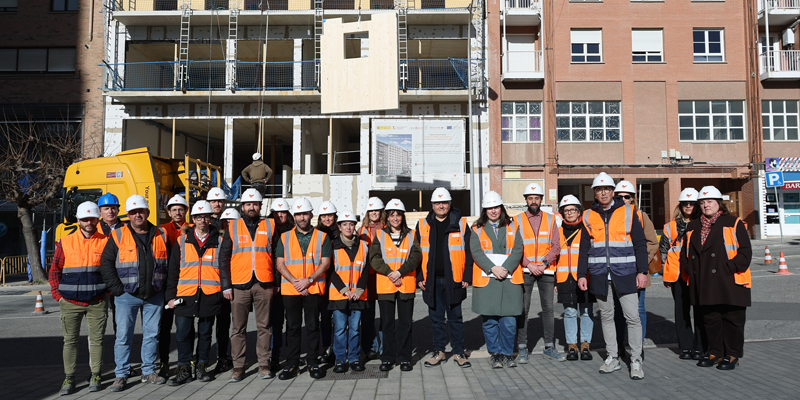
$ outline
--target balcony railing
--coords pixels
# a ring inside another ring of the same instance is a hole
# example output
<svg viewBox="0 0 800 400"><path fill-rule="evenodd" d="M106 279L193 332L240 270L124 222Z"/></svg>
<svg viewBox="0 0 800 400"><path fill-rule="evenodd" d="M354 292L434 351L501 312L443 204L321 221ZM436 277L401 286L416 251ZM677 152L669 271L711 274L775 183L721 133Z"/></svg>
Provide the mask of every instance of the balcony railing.
<svg viewBox="0 0 800 400"><path fill-rule="evenodd" d="M507 10L516 9L540 9L540 4L538 0L505 0L505 7Z"/></svg>
<svg viewBox="0 0 800 400"><path fill-rule="evenodd" d="M758 5L758 12L762 13L768 4L769 10L782 9L794 9L800 12L800 0L759 0Z"/></svg>
<svg viewBox="0 0 800 400"><path fill-rule="evenodd" d="M543 72L543 68L542 51L527 51L509 50L504 53L503 58L503 73L512 73Z"/></svg>
<svg viewBox="0 0 800 400"><path fill-rule="evenodd" d="M109 4L113 11L173 11L180 10L184 0L111 0ZM239 0L238 7L242 10L311 10L315 7L313 0ZM396 8L394 0L324 0L322 9L329 10L389 9ZM461 9L469 7L473 0L418 0L414 9ZM189 7L194 10L230 10L230 0L192 0ZM535 0L509 0L517 2L539 3Z"/></svg>
<svg viewBox="0 0 800 400"><path fill-rule="evenodd" d="M469 59L408 59L408 82L405 89L412 90L451 90L466 89L469 81ZM400 82L400 87L402 90L402 82Z"/></svg>
<svg viewBox="0 0 800 400"><path fill-rule="evenodd" d="M314 61L286 62L247 62L237 61L235 88L239 90L312 90L316 89Z"/></svg>
<svg viewBox="0 0 800 400"><path fill-rule="evenodd" d="M792 78L790 77L800 78L800 50L780 50L776 51L768 51L761 54L760 59L761 72L763 73L768 71L770 76Z"/></svg>

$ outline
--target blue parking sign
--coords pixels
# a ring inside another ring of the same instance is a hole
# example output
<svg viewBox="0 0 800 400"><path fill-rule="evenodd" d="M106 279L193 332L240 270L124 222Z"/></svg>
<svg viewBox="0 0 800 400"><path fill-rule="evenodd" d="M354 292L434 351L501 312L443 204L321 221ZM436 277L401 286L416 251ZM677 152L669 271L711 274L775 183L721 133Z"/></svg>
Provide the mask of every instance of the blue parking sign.
<svg viewBox="0 0 800 400"><path fill-rule="evenodd" d="M775 172L766 172L766 187L780 187L784 185L784 177L782 171Z"/></svg>

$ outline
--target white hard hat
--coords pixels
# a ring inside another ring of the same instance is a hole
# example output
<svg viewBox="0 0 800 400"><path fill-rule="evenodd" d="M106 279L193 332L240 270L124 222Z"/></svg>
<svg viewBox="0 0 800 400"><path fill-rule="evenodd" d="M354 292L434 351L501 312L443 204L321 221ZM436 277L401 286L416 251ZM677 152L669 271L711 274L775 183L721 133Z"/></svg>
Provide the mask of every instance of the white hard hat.
<svg viewBox="0 0 800 400"><path fill-rule="evenodd" d="M561 200L559 203L559 208L569 205L571 205L582 206L582 205L578 198L573 195L565 195Z"/></svg>
<svg viewBox="0 0 800 400"><path fill-rule="evenodd" d="M181 205L187 208L188 208L188 204L184 197L183 197L179 195L176 195L169 199L169 200L167 204L167 209L168 209L173 205Z"/></svg>
<svg viewBox="0 0 800 400"><path fill-rule="evenodd" d="M594 179L591 187L593 189L597 187L615 187L614 180L609 175L604 172L599 173Z"/></svg>
<svg viewBox="0 0 800 400"><path fill-rule="evenodd" d="M698 200L709 199L715 199L722 200L722 195L720 191L716 187L712 186L704 186L700 191L698 196Z"/></svg>
<svg viewBox="0 0 800 400"><path fill-rule="evenodd" d="M357 222L356 218L355 213L349 210L344 210L340 212L339 211L337 222L339 223L347 221L350 221L355 223Z"/></svg>
<svg viewBox="0 0 800 400"><path fill-rule="evenodd" d="M240 201L243 203L246 202L262 202L263 199L261 193L255 189L251 188L249 189L248 189L243 193Z"/></svg>
<svg viewBox="0 0 800 400"><path fill-rule="evenodd" d="M192 215L213 214L212 208L209 202L204 200L198 200L193 206L191 211Z"/></svg>
<svg viewBox="0 0 800 400"><path fill-rule="evenodd" d="M283 198L279 198L274 200L273 201L271 205L270 210L271 211L290 211L289 205L287 200Z"/></svg>
<svg viewBox="0 0 800 400"><path fill-rule="evenodd" d="M542 187L539 184L535 183L529 183L531 184L527 185L523 193L523 196L533 195L537 195L544 196L544 192Z"/></svg>
<svg viewBox="0 0 800 400"><path fill-rule="evenodd" d="M623 180L618 183L615 188L615 193L625 193L636 194L635 187L630 181Z"/></svg>
<svg viewBox="0 0 800 400"><path fill-rule="evenodd" d="M439 202L452 201L452 199L449 191L443 187L439 187L433 191L431 199L431 202Z"/></svg>
<svg viewBox="0 0 800 400"><path fill-rule="evenodd" d="M392 199L387 203L389 204L385 207L385 211L390 211L394 210L399 211L406 212L406 210L404 204L401 200L397 199Z"/></svg>
<svg viewBox="0 0 800 400"><path fill-rule="evenodd" d="M236 209L232 208L226 208L228 209L224 210L220 217L221 220L236 220L241 218L241 217L239 213Z"/></svg>
<svg viewBox="0 0 800 400"><path fill-rule="evenodd" d="M76 217L79 219L90 218L100 218L100 212L99 208L95 202L87 201L82 203L78 206L77 211Z"/></svg>
<svg viewBox="0 0 800 400"><path fill-rule="evenodd" d="M313 206L308 198L302 197L294 202L292 209L293 214L304 212L313 212Z"/></svg>
<svg viewBox="0 0 800 400"><path fill-rule="evenodd" d="M482 203L482 208L491 208L503 205L503 201L501 197L497 192L493 191L488 191L484 196Z"/></svg>
<svg viewBox="0 0 800 400"><path fill-rule="evenodd" d="M133 210L138 209L149 209L149 205L144 197L140 195L131 195L126 201L125 205L126 213L128 213Z"/></svg>
<svg viewBox="0 0 800 400"><path fill-rule="evenodd" d="M698 199L699 192L695 189L690 187L685 189L680 193L679 198L679 202L696 202Z"/></svg>
<svg viewBox="0 0 800 400"><path fill-rule="evenodd" d="M218 187L214 187L208 192L206 200L208 201L217 200L226 200L226 197L222 189Z"/></svg>
<svg viewBox="0 0 800 400"><path fill-rule="evenodd" d="M255 161L261 159L262 155L259 153L257 152L252 155L252 159Z"/></svg>
<svg viewBox="0 0 800 400"><path fill-rule="evenodd" d="M367 200L369 201L368 202L367 211L380 210L384 209L384 204L380 198L376 197L372 197Z"/></svg>
<svg viewBox="0 0 800 400"><path fill-rule="evenodd" d="M325 201L320 204L319 212L318 210L318 215L330 214L334 214L337 213L337 209L335 205L333 203L329 201Z"/></svg>

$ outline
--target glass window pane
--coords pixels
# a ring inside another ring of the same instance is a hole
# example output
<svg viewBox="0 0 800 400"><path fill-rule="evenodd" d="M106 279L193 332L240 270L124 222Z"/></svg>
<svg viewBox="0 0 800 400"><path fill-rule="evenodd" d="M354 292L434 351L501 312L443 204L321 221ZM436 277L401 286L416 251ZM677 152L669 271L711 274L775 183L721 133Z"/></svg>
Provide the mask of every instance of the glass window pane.
<svg viewBox="0 0 800 400"><path fill-rule="evenodd" d="M719 43L713 43L713 42L708 44L708 53L712 54L716 54L721 53L721 44Z"/></svg>
<svg viewBox="0 0 800 400"><path fill-rule="evenodd" d="M511 126L511 117L502 117L501 128L510 128Z"/></svg>
<svg viewBox="0 0 800 400"><path fill-rule="evenodd" d="M696 42L701 42L705 40L705 31L700 30L697 30L693 31L693 41Z"/></svg>
<svg viewBox="0 0 800 400"><path fill-rule="evenodd" d="M662 60L662 59L661 55L650 55L647 57L647 61L650 62L661 62Z"/></svg>
<svg viewBox="0 0 800 400"><path fill-rule="evenodd" d="M506 142L511 140L510 135L511 130L502 130L502 141Z"/></svg>
<svg viewBox="0 0 800 400"><path fill-rule="evenodd" d="M763 115L762 118L762 126L765 127L769 127L770 125L770 117L765 115Z"/></svg>
<svg viewBox="0 0 800 400"><path fill-rule="evenodd" d="M530 102L529 105L529 113L532 114L541 114L541 103L539 102Z"/></svg>
<svg viewBox="0 0 800 400"><path fill-rule="evenodd" d="M593 141L603 141L604 131L603 129L591 129L590 132L590 140Z"/></svg>
<svg viewBox="0 0 800 400"><path fill-rule="evenodd" d="M559 128L569 128L570 126L570 117L557 117L556 122L556 127Z"/></svg>
<svg viewBox="0 0 800 400"><path fill-rule="evenodd" d="M501 106L501 110L502 114L512 114L513 112L513 103L511 102L502 102Z"/></svg>
<svg viewBox="0 0 800 400"><path fill-rule="evenodd" d="M603 117L599 117L591 116L593 117L589 117L589 123L591 128L602 128L603 126Z"/></svg>
<svg viewBox="0 0 800 400"><path fill-rule="evenodd" d="M704 56L694 56L694 61L697 62L703 62L708 61L708 58Z"/></svg>
<svg viewBox="0 0 800 400"><path fill-rule="evenodd" d="M739 115L733 115L729 117L729 127L739 127L743 126L743 117Z"/></svg>
<svg viewBox="0 0 800 400"><path fill-rule="evenodd" d="M798 126L798 116L796 115L786 115L786 126L789 127L794 127Z"/></svg>
<svg viewBox="0 0 800 400"><path fill-rule="evenodd" d="M679 119L679 126L682 128L689 128L693 127L694 118L691 116L680 116Z"/></svg>
<svg viewBox="0 0 800 400"><path fill-rule="evenodd" d="M632 61L635 62L645 62L647 61L647 57L644 54L640 55L634 54L632 57Z"/></svg>
<svg viewBox="0 0 800 400"><path fill-rule="evenodd" d="M776 127L781 127L785 126L784 123L784 117L781 115L774 115L773 118L773 126Z"/></svg>
<svg viewBox="0 0 800 400"><path fill-rule="evenodd" d="M728 110L732 113L743 113L743 102L741 101L728 101L730 110Z"/></svg>
<svg viewBox="0 0 800 400"><path fill-rule="evenodd" d="M47 58L47 49L19 49L18 58L19 56L19 71L33 71L37 72L46 70L47 64L46 62Z"/></svg>
<svg viewBox="0 0 800 400"><path fill-rule="evenodd" d="M76 11L78 10L78 6L79 0L68 0L68 7L67 9L71 11Z"/></svg>
<svg viewBox="0 0 800 400"><path fill-rule="evenodd" d="M529 120L529 127L532 128L540 128L541 126L541 117L530 117Z"/></svg>
<svg viewBox="0 0 800 400"><path fill-rule="evenodd" d="M703 42L695 42L693 45L693 50L695 54L701 54L705 53L705 43Z"/></svg>
<svg viewBox="0 0 800 400"><path fill-rule="evenodd" d="M721 38L721 31L717 30L712 30L708 31L708 41L711 42L720 42Z"/></svg>
<svg viewBox="0 0 800 400"><path fill-rule="evenodd" d="M619 141L620 139L620 131L617 129L611 129L607 130L607 140L612 141Z"/></svg>
<svg viewBox="0 0 800 400"><path fill-rule="evenodd" d="M52 10L55 11L64 11L65 9L66 0L53 0L52 6Z"/></svg>
<svg viewBox="0 0 800 400"><path fill-rule="evenodd" d="M707 116L695 116L695 126L698 127L708 127L709 125L709 117Z"/></svg>
<svg viewBox="0 0 800 400"><path fill-rule="evenodd" d="M585 129L574 129L576 130L572 130L572 140L575 141L585 141L586 139L586 133Z"/></svg>
<svg viewBox="0 0 800 400"><path fill-rule="evenodd" d="M798 140L798 129L796 128L791 128L787 129L787 140Z"/></svg>
<svg viewBox="0 0 800 400"><path fill-rule="evenodd" d="M587 106L586 102L572 102L571 105L572 114L586 114Z"/></svg>
<svg viewBox="0 0 800 400"><path fill-rule="evenodd" d="M713 130L714 136L714 140L724 141L727 140L727 129L722 128L722 129L717 128Z"/></svg>
<svg viewBox="0 0 800 400"><path fill-rule="evenodd" d="M742 140L744 139L743 130L744 129L736 128L734 129L730 129L731 140Z"/></svg>
<svg viewBox="0 0 800 400"><path fill-rule="evenodd" d="M773 140L786 140L784 128L773 128Z"/></svg>
<svg viewBox="0 0 800 400"><path fill-rule="evenodd" d="M698 113L708 113L710 112L709 103L708 101L695 101L695 112Z"/></svg>
<svg viewBox="0 0 800 400"><path fill-rule="evenodd" d="M772 140L771 135L771 131L768 129L762 129L762 133L764 140Z"/></svg>
<svg viewBox="0 0 800 400"><path fill-rule="evenodd" d="M586 58L586 62L601 62L601 60L600 56L587 56Z"/></svg>
<svg viewBox="0 0 800 400"><path fill-rule="evenodd" d="M585 57L581 56L572 56L571 61L574 62L585 62Z"/></svg>
<svg viewBox="0 0 800 400"><path fill-rule="evenodd" d="M785 108L787 113L797 113L797 101L786 101L785 104Z"/></svg>
<svg viewBox="0 0 800 400"><path fill-rule="evenodd" d="M620 102L607 102L605 103L606 109L606 114L620 114Z"/></svg>
<svg viewBox="0 0 800 400"><path fill-rule="evenodd" d="M567 129L559 129L561 130L557 130L557 139L560 141L569 141L570 139L570 131Z"/></svg>
<svg viewBox="0 0 800 400"><path fill-rule="evenodd" d="M603 102L589 102L588 105L588 110L589 114L602 114L603 112L604 107L603 106Z"/></svg>
<svg viewBox="0 0 800 400"><path fill-rule="evenodd" d="M527 123L527 117L515 117L515 128L520 129L526 129L528 128Z"/></svg>
<svg viewBox="0 0 800 400"><path fill-rule="evenodd" d="M541 130L537 129L532 129L529 131L530 133L529 141L541 141Z"/></svg>
<svg viewBox="0 0 800 400"><path fill-rule="evenodd" d="M709 140L710 138L710 133L709 129L697 129L696 132L696 140Z"/></svg>
<svg viewBox="0 0 800 400"><path fill-rule="evenodd" d="M515 102L515 110L514 110L516 114L525 114L527 110L527 104L524 102Z"/></svg>
<svg viewBox="0 0 800 400"><path fill-rule="evenodd" d="M527 141L527 130L516 130L516 136L515 140L518 141Z"/></svg>
<svg viewBox="0 0 800 400"><path fill-rule="evenodd" d="M726 113L727 111L727 102L723 101L713 101L711 102L712 106L712 113Z"/></svg>
<svg viewBox="0 0 800 400"><path fill-rule="evenodd" d="M693 102L691 101L679 101L679 113L692 113L693 111Z"/></svg>
<svg viewBox="0 0 800 400"><path fill-rule="evenodd" d="M783 113L784 111L784 102L782 101L772 101L772 112L775 113Z"/></svg>
<svg viewBox="0 0 800 400"><path fill-rule="evenodd" d="M693 140L693 130L691 129L680 129L680 140Z"/></svg>
<svg viewBox="0 0 800 400"><path fill-rule="evenodd" d="M586 117L582 116L577 116L579 117L572 117L572 127L579 127L581 128L586 127Z"/></svg>
<svg viewBox="0 0 800 400"><path fill-rule="evenodd" d="M599 44L589 43L590 44L586 44L586 53L589 54L599 54L599 48L600 48Z"/></svg>
<svg viewBox="0 0 800 400"><path fill-rule="evenodd" d="M769 113L770 111L770 102L765 100L762 100L762 112L765 113Z"/></svg>
<svg viewBox="0 0 800 400"><path fill-rule="evenodd" d="M727 118L724 116L715 116L717 115L713 116L713 126L716 127L726 127L727 125Z"/></svg>
<svg viewBox="0 0 800 400"><path fill-rule="evenodd" d="M561 102L556 102L556 113L559 114L569 114L570 109L570 105L569 102L559 101Z"/></svg>
<svg viewBox="0 0 800 400"><path fill-rule="evenodd" d="M17 49L0 49L0 71L12 72L16 71L17 65Z"/></svg>
<svg viewBox="0 0 800 400"><path fill-rule="evenodd" d="M723 60L722 56L708 56L707 59L707 61L712 62L719 62L723 61Z"/></svg>
<svg viewBox="0 0 800 400"><path fill-rule="evenodd" d="M609 128L619 128L620 126L619 121L620 117L618 116L607 116L605 122L606 120L606 127Z"/></svg>
<svg viewBox="0 0 800 400"><path fill-rule="evenodd" d="M584 49L583 44L572 44L571 46L571 50L573 54L581 54L585 51L582 50Z"/></svg>

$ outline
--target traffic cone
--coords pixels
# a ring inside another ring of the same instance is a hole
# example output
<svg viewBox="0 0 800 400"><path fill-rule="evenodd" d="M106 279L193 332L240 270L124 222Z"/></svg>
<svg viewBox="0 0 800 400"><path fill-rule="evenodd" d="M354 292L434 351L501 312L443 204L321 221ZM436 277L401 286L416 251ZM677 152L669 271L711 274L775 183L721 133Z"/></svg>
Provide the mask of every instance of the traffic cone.
<svg viewBox="0 0 800 400"><path fill-rule="evenodd" d="M791 275L794 273L789 273L787 265L784 256L783 252L781 250L780 254L779 265L779 271L775 274L778 275Z"/></svg>
<svg viewBox="0 0 800 400"><path fill-rule="evenodd" d="M770 251L768 247L769 246L765 246L765 263L772 263L773 261Z"/></svg>
<svg viewBox="0 0 800 400"><path fill-rule="evenodd" d="M36 301L35 308L34 312L32 312L32 315L44 315L48 313L45 309L43 303L42 293L40 290L37 295Z"/></svg>

